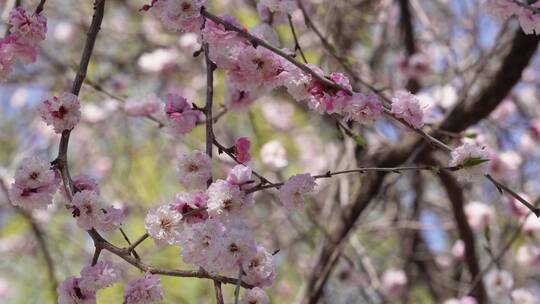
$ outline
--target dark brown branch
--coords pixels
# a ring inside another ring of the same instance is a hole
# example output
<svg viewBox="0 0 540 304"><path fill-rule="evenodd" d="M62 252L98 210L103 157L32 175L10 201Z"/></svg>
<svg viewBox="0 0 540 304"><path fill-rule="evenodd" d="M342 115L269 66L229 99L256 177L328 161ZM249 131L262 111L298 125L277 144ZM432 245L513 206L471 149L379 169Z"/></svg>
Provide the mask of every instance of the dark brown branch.
<svg viewBox="0 0 540 304"><path fill-rule="evenodd" d="M403 35L406 52L408 58L406 60L416 53L416 46L413 25L413 21L411 11L410 12L409 0L399 0L399 4L401 12L401 16L400 20L402 31L403 29ZM420 85L416 79L410 78L406 85L407 90L411 91L412 93L416 93L420 89Z"/></svg>
<svg viewBox="0 0 540 304"><path fill-rule="evenodd" d="M471 279L471 280L477 277L480 272L479 259L476 253L474 234L467 220L464 210L464 203L465 201L463 191L461 187L453 176L446 172L440 172L439 177L442 185L445 189L451 204L454 218L458 230L459 238L463 241L465 248L465 260ZM470 295L474 297L478 302L479 304L486 303L486 292L483 284L481 283L471 290Z"/></svg>
<svg viewBox="0 0 540 304"><path fill-rule="evenodd" d="M520 78L523 71L538 47L540 36L524 34L521 29L517 29L510 52L506 55L500 68L493 78L485 77L492 80L489 85L485 88L470 103L461 103L450 112L442 124L442 130L459 133L488 116L493 109L503 100ZM359 193L354 202L343 213L343 219L338 227L333 231L334 239L339 244L343 242L354 227L357 220L382 187L383 182L386 172L372 172L361 177ZM338 252L340 247L326 242L319 254L313 271L307 284L306 293L306 303L316 304L322 295L322 289L331 272L332 267L326 265L335 265ZM387 148L368 156L377 167L386 167L397 166L406 161L409 157L422 144L418 141L409 137L403 139L402 142L392 148ZM419 155L430 152L428 148L424 147Z"/></svg>
<svg viewBox="0 0 540 304"><path fill-rule="evenodd" d="M43 11L45 3L46 3L46 0L41 0L36 8L35 12L36 14L40 14Z"/></svg>
<svg viewBox="0 0 540 304"><path fill-rule="evenodd" d="M144 234L134 242L128 246L127 250L129 253L134 252L135 248L139 245L149 237L149 235L150 234L146 233Z"/></svg>
<svg viewBox="0 0 540 304"><path fill-rule="evenodd" d="M216 66L211 60L209 54L209 47L206 43L203 45L204 51L207 77L206 92L206 101L204 109L204 113L206 117L205 121L206 129L206 153L211 159L212 157L213 145L214 141L213 122L212 112L213 102L214 78L213 74ZM216 304L224 304L221 287L221 282L214 280L214 287L216 299ZM213 178L211 175L207 182L208 187L212 184Z"/></svg>
<svg viewBox="0 0 540 304"><path fill-rule="evenodd" d="M217 275L213 275L201 270L197 271L166 269L156 267L143 263L142 261L131 256L126 248L119 248L108 242L96 231L92 229L88 232L96 245L104 250L106 250L119 257L142 271L160 275L178 277L195 278L208 279L222 283L229 284L237 284L237 278L233 278ZM242 287L247 288L252 288L252 285L242 282Z"/></svg>

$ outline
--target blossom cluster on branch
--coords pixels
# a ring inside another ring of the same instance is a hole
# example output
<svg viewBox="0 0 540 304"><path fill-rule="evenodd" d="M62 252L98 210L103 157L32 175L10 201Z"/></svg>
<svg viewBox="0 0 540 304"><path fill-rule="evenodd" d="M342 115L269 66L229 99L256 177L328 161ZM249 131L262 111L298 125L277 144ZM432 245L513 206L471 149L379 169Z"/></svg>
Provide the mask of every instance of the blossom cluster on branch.
<svg viewBox="0 0 540 304"><path fill-rule="evenodd" d="M479 141L459 138L453 148L440 143L450 155L447 168L438 166L382 168L358 168L321 174L304 173L296 174L281 182L272 183L250 167L252 143L249 137L237 137L231 147L223 146L215 137L212 125L217 118L212 116L213 65L225 73L225 111L239 112L248 110L257 98L268 94L275 89L286 91L290 97L316 113L330 116L350 135L347 125L374 125L386 114L403 124L406 131L414 130L433 144L440 142L422 130L427 123L424 108L418 96L406 90L396 90L390 98L374 90L370 93L356 92L348 76L340 72L327 73L313 63L300 64L292 56L296 51L278 47L278 36L270 24L264 23L249 30L232 16L209 17L206 10L207 0L153 0L140 10L150 12L167 28L175 31L195 33L205 52L208 68L207 106L202 108L176 92L165 93L162 98L151 94L140 100L128 99L122 108L128 116L151 118L177 138L182 138L200 125L206 125L206 152L196 150L176 155L177 184L183 189L165 204L149 209L144 218L145 235L132 244L121 228L126 219L125 211L104 200L95 180L84 174L70 176L67 159L67 145L70 133L81 122L81 103L76 90L45 99L37 106L37 113L46 125L62 136L58 157L52 162L35 156L24 159L18 168L9 189L10 202L26 211L44 209L51 205L57 191L79 227L92 237L96 250L92 262L80 271L80 276L67 277L57 288L59 304L96 304L96 291L109 287L120 280L120 269L109 260L99 259L101 250L108 250L145 272L125 285L123 299L126 304L163 302L163 290L158 270L142 263L135 248L147 238L151 238L158 247L177 246L183 262L199 269L195 276L214 280L218 302L220 280L238 280L235 301L244 304L268 304L270 300L264 289L272 285L276 276L276 265L273 257L280 249L263 247L245 216L257 202L255 192L276 188L275 196L286 211L302 210L309 195L315 192L319 180L341 174L373 172L393 172L429 170L435 172L455 173L459 182L466 183L488 178L498 189L512 194L511 214L522 220L524 232L539 232L540 226L531 220L538 210L524 199L525 195L512 193L489 174L496 169L491 151ZM47 24L41 13L28 14L21 6L9 14L10 35L0 40L0 79L5 78L16 60L28 63L36 61L38 43L45 39ZM489 10L502 19L517 14L524 32L540 34L540 15L534 10L540 7L540 1L530 5L498 0L489 2ZM523 289L514 289L512 273L496 268L483 277L485 284L492 287L487 293L494 298L509 295L515 303L531 301L532 294ZM487 204L474 201L462 206L467 229L477 232L485 231L495 220L494 210ZM290 0L260 0L257 6L261 19L285 23L298 8L299 2ZM382 274L380 288L388 299L399 299L409 282L406 273L401 269L389 268ZM411 56L401 64L403 75L416 80L429 69L425 58L419 53ZM214 179L212 153L213 146L236 162L225 177ZM273 154L267 162L269 167L280 168L287 166L282 146L270 141L262 149L262 154ZM523 264L536 265L540 258L540 248L535 245L522 245L517 253ZM109 233L119 229L129 244L129 248L119 248L106 241L99 233ZM465 239L455 242L451 253L457 260L466 256ZM477 302L473 297L466 296L444 302L470 304ZM241 285L247 288L240 297L239 292ZM259 45L262 41L275 48Z"/></svg>

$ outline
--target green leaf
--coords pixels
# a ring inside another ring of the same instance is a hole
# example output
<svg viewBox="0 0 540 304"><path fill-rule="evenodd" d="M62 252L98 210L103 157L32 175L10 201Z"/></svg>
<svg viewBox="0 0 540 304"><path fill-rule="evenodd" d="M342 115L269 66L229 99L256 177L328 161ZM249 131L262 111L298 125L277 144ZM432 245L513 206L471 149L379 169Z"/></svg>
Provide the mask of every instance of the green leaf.
<svg viewBox="0 0 540 304"><path fill-rule="evenodd" d="M464 161L463 166L465 168L476 166L478 165L489 161L489 159L483 159L479 157L471 157L473 158L469 158Z"/></svg>
<svg viewBox="0 0 540 304"><path fill-rule="evenodd" d="M435 165L433 166L431 166L431 171L436 174L439 174L440 172L440 167Z"/></svg>
<svg viewBox="0 0 540 304"><path fill-rule="evenodd" d="M359 135L355 134L351 134L351 136L355 141L357 144L363 147L367 147L367 143L363 137Z"/></svg>
<svg viewBox="0 0 540 304"><path fill-rule="evenodd" d="M463 135L465 138L469 138L473 139L477 137L478 134L476 133L467 133Z"/></svg>

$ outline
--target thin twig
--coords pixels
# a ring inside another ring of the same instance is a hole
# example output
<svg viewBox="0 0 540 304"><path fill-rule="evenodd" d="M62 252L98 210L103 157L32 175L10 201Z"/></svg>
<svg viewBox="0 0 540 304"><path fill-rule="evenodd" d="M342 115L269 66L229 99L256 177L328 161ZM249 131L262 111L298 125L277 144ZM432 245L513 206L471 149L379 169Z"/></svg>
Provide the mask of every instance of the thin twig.
<svg viewBox="0 0 540 304"><path fill-rule="evenodd" d="M308 62L302 49L300 45L292 19L291 15L289 13L287 16L290 29L293 36L294 42L294 48L295 54L297 50L300 54L305 64L306 63L307 65Z"/></svg>
<svg viewBox="0 0 540 304"><path fill-rule="evenodd" d="M133 252L138 245L139 245L149 237L149 234L147 233L145 233L128 247L127 250L129 253Z"/></svg>
<svg viewBox="0 0 540 304"><path fill-rule="evenodd" d="M240 289L242 281L242 276L243 272L242 265L240 265L239 268L239 273L236 288L235 286L234 297L234 304L238 304L239 299Z"/></svg>
<svg viewBox="0 0 540 304"><path fill-rule="evenodd" d="M10 206L11 206L20 214L27 220L36 239L38 245L45 259L49 281L53 297L56 299L57 297L57 293L58 281L56 275L54 262L50 251L47 242L45 232L41 228L33 217L31 213L13 204L9 196L9 191L3 179L0 178L0 187L4 193Z"/></svg>
<svg viewBox="0 0 540 304"><path fill-rule="evenodd" d="M91 266L92 266L96 265L99 259L100 254L102 250L102 248L96 244L94 254L91 262Z"/></svg>
<svg viewBox="0 0 540 304"><path fill-rule="evenodd" d="M204 51L207 77L206 96L206 101L204 109L204 113L206 117L205 121L206 129L206 153L210 159L212 158L213 144L214 140L213 125L212 111L213 103L213 93L214 87L213 80L214 82L213 74L216 66L211 60L209 54L209 47L206 43L203 45ZM214 287L216 299L216 304L224 304L223 297L221 287L221 283L218 281L214 281ZM211 175L207 182L207 188L211 185L213 181L213 177Z"/></svg>
<svg viewBox="0 0 540 304"><path fill-rule="evenodd" d="M36 6L35 14L39 14L43 11L45 3L46 3L46 0L41 0L37 7Z"/></svg>
<svg viewBox="0 0 540 304"><path fill-rule="evenodd" d="M248 32L210 13L203 8L200 13L205 17L219 24L223 25L226 30L234 31L240 36L248 40L255 46L261 46L280 56L293 64L303 71L309 74L323 85L329 88L343 91L350 95L354 93L353 91L340 85L317 73L306 65L299 62L290 55L259 38L252 35ZM384 110L385 115L404 125L418 134L434 146L438 147L444 151L449 152L452 150L450 147L421 129L416 128L404 120L395 116L387 107L391 102L389 98L375 91L374 91L386 104Z"/></svg>
<svg viewBox="0 0 540 304"><path fill-rule="evenodd" d="M383 168L372 167L358 168L346 170L338 171L329 171L325 173L311 176L315 179L328 178L333 176L345 174L358 173L375 172L400 173L407 171L419 171L423 170L436 171L442 170L451 171L456 171L461 169L460 167L456 166L441 167L435 166L409 166L405 167L401 167ZM272 188L277 188L283 185L285 182L280 182L257 186L253 188L246 191L246 193L251 193L262 190Z"/></svg>

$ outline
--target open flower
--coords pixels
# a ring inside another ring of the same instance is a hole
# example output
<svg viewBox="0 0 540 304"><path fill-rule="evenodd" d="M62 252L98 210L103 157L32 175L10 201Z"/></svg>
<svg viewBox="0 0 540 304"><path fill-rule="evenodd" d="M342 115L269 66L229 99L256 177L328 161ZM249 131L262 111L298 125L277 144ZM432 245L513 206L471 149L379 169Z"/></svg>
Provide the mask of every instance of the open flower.
<svg viewBox="0 0 540 304"><path fill-rule="evenodd" d="M163 300L163 292L160 280L158 276L148 273L146 273L143 277L130 281L125 288L124 293L124 304L138 304L159 302Z"/></svg>
<svg viewBox="0 0 540 304"><path fill-rule="evenodd" d="M187 188L196 189L202 189L210 178L212 173L211 160L209 156L202 152L196 150L189 154L182 154L178 156L177 175L181 184Z"/></svg>
<svg viewBox="0 0 540 304"><path fill-rule="evenodd" d="M164 205L151 209L147 214L145 218L145 226L148 233L155 241L159 245L167 244L171 245L179 242L181 233L183 228L182 218L182 214L173 209L171 205Z"/></svg>
<svg viewBox="0 0 540 304"><path fill-rule="evenodd" d="M10 197L13 204L29 210L32 209L41 209L45 208L52 203L52 199L54 194L58 188L59 180L54 171L50 169L50 165L48 161L37 157L30 157L23 160L21 165L17 170L15 174L15 179L10 188Z"/></svg>
<svg viewBox="0 0 540 304"><path fill-rule="evenodd" d="M278 196L280 200L285 206L287 208L298 208L302 206L304 202L304 195L313 191L316 185L315 180L310 174L298 174L288 179L283 186L280 187Z"/></svg>
<svg viewBox="0 0 540 304"><path fill-rule="evenodd" d="M56 133L61 133L66 130L72 130L81 119L80 103L77 96L68 92L64 92L57 96L53 96L52 98L45 100L39 105L38 110L42 118L47 125L52 125Z"/></svg>
<svg viewBox="0 0 540 304"><path fill-rule="evenodd" d="M454 167L460 167L460 169L456 172L457 176L460 181L471 181L482 177L487 174L489 169L488 158L488 154L486 150L474 144L468 143L464 143L464 144L454 149L451 153L451 158L449 166Z"/></svg>

